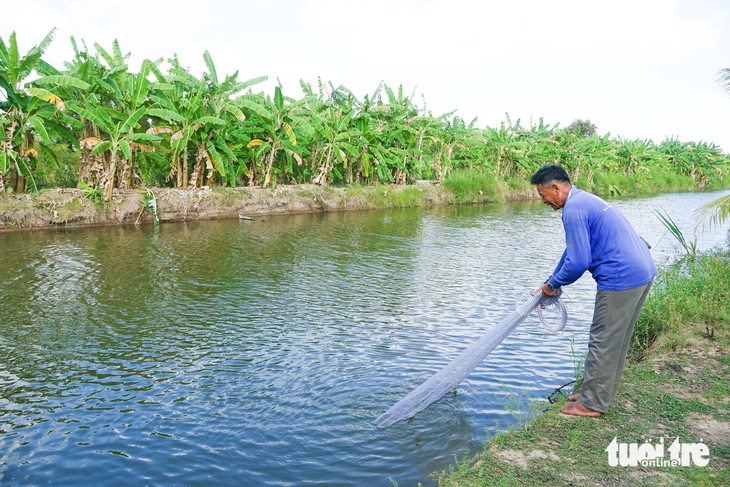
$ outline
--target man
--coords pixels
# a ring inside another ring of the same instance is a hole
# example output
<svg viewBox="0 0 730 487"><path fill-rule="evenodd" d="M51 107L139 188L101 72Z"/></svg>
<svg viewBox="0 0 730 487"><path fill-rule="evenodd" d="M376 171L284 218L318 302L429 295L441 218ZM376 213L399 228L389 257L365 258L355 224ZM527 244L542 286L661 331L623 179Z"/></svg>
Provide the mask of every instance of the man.
<svg viewBox="0 0 730 487"><path fill-rule="evenodd" d="M615 398L635 323L657 271L647 245L636 233L625 217L614 207L600 198L573 187L567 173L560 165L548 165L539 169L530 179L544 203L556 210L563 208L562 219L565 231L566 248L554 272L537 291L548 297L557 295L558 288L571 284L581 277L586 270L590 271L597 284L594 312L584 370L584 380L581 393L571 396L561 412L568 415L597 417L606 412Z"/></svg>

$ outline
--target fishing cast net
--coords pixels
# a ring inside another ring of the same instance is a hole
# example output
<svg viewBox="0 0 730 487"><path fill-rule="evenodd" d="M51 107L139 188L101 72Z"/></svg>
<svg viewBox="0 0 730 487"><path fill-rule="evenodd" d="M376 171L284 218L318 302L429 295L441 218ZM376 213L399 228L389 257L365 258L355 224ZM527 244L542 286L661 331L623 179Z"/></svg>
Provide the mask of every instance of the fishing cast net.
<svg viewBox="0 0 730 487"><path fill-rule="evenodd" d="M521 323L533 309L537 308L541 324L548 332L557 332L563 329L567 321L567 311L559 296L554 298L543 298L540 292L520 305L487 333L467 348L449 364L402 399L374 421L375 425L380 428L385 428L400 420L412 417L448 392L452 390L497 346ZM552 307L558 311L557 319L549 322L543 317L543 307Z"/></svg>

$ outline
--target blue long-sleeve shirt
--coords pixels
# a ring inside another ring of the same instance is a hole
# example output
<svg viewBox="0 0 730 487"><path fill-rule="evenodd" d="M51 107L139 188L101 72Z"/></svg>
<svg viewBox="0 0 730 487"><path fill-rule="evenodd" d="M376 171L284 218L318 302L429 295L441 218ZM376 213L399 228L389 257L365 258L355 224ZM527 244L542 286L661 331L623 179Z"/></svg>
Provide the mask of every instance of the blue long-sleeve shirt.
<svg viewBox="0 0 730 487"><path fill-rule="evenodd" d="M614 291L630 289L650 282L657 274L656 266L646 244L637 234L626 218L612 205L596 196L573 187L563 209L562 218L566 239L566 248L549 281L554 287L569 285L582 276L586 270L590 271L597 284L597 289Z"/></svg>

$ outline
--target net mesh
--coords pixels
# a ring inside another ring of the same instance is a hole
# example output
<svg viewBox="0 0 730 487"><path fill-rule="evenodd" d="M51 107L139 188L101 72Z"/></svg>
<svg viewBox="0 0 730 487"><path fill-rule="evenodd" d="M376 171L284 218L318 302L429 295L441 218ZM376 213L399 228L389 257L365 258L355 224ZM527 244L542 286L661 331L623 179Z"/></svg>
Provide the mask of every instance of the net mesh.
<svg viewBox="0 0 730 487"><path fill-rule="evenodd" d="M547 331L556 332L563 329L567 321L567 311L559 296L555 298L543 298L540 292L520 305L487 333L468 347L450 363L407 395L374 421L375 425L380 428L385 428L400 420L412 417L453 389L472 372L475 367L521 323L522 323L530 312L537 307L541 322ZM558 312L558 319L549 323L543 318L542 309L548 306L554 306Z"/></svg>

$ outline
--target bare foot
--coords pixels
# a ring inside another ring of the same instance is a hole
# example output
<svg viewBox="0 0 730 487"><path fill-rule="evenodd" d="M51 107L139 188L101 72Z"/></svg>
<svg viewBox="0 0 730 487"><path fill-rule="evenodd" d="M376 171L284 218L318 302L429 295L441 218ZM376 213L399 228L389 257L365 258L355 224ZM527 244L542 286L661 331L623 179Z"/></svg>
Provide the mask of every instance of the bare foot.
<svg viewBox="0 0 730 487"><path fill-rule="evenodd" d="M581 394L579 393L577 394L576 394L569 396L567 400L572 402L576 402L580 400Z"/></svg>
<svg viewBox="0 0 730 487"><path fill-rule="evenodd" d="M593 410L585 406L579 402L574 402L570 403L566 403L564 407L561 409L561 413L568 415L578 416L585 417L599 417L601 414L601 412Z"/></svg>

